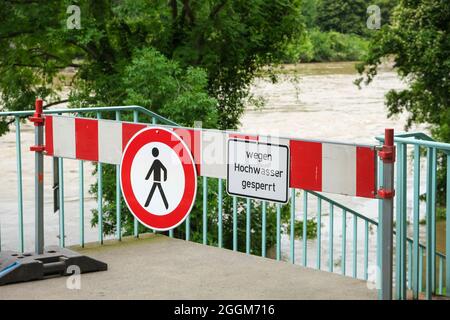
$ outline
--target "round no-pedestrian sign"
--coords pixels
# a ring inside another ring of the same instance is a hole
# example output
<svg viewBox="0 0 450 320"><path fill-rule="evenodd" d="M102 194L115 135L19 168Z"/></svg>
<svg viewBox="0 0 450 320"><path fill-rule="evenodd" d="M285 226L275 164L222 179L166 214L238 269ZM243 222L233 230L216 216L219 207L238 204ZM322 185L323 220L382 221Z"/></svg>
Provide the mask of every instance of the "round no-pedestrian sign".
<svg viewBox="0 0 450 320"><path fill-rule="evenodd" d="M197 175L194 161L190 150L181 138L171 130L159 127L144 128L135 134L129 141L122 155L120 176L122 192L126 203L131 212L141 223L150 228L161 231L169 230L181 224L191 211L195 200L197 185Z"/></svg>

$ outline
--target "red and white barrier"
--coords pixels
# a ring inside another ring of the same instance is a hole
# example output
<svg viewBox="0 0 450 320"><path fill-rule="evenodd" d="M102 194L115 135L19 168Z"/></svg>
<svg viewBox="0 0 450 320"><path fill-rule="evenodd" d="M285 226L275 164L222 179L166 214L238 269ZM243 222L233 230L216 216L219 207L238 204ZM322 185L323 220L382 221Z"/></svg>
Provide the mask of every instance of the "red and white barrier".
<svg viewBox="0 0 450 320"><path fill-rule="evenodd" d="M375 146L363 146L326 142L315 142L293 139L248 135L225 131L201 129L191 129L171 127L186 143L192 153L199 175L209 177L226 179L227 173L227 141L229 137L288 145L290 149L290 187L302 189L370 198L375 198L377 189L376 176L377 160ZM120 164L122 152L130 138L137 132L148 125L135 123L61 116L46 116L45 125L45 140L46 154L51 156L93 161L112 164Z"/></svg>

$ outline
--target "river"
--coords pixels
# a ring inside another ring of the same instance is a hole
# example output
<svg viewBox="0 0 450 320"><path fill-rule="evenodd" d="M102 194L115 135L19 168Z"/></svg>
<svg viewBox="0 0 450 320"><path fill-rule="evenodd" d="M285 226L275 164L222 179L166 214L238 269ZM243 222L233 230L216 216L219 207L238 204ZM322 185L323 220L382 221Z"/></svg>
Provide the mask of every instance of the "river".
<svg viewBox="0 0 450 320"><path fill-rule="evenodd" d="M241 120L241 130L256 133L340 141L356 143L376 143L375 136L382 134L385 128L390 127L402 132L407 119L405 114L388 120L383 96L391 89L400 89L406 86L387 65L381 69L378 76L370 86L360 89L352 83L357 77L353 63L326 63L285 66L278 82L274 84L264 79L257 79L252 86L253 95L265 100L264 107L255 108L249 105ZM0 186L0 199L2 206L0 218L0 225L2 236L2 248L14 249L18 248L17 215L17 187L15 153L15 130L1 137L0 146L2 153L2 182ZM32 250L33 238L34 214L33 153L28 151L33 142L33 126L25 123L22 127L22 150L24 171L23 184L25 235L26 250ZM78 243L79 238L78 193L78 161L64 160L65 170L65 204L66 244ZM45 190L45 238L46 244L58 244L58 215L52 212L52 189L50 179L46 179ZM98 235L97 230L90 228L90 209L96 208L96 202L88 193L89 186L95 179L90 174L91 163L85 165L85 213L86 241L95 241ZM371 218L377 218L377 201L359 198L330 195L335 199ZM339 269L341 244L340 232L342 225L338 211L335 215L335 264ZM308 265L315 266L316 256L316 241L311 239L308 243ZM372 229L370 237L370 263L374 264L375 250L375 236ZM348 272L351 273L351 243L353 236L351 231L347 238ZM321 235L325 239L328 235L327 209L325 207ZM301 263L302 245L300 239L296 244L296 261ZM287 259L289 244L287 237L283 237L283 258ZM45 161L45 177L51 177L51 161ZM364 239L363 224L360 220L357 239ZM326 253L328 249L324 244L322 265L327 263ZM428 131L425 126L415 126L411 130ZM362 257L363 251L362 242L359 242L358 255ZM315 209L313 203L310 208L311 218L315 217ZM352 220L348 214L347 227L352 230ZM300 206L296 218L302 219L302 210ZM362 259L357 268L362 273ZM291 81L294 73L297 81Z"/></svg>

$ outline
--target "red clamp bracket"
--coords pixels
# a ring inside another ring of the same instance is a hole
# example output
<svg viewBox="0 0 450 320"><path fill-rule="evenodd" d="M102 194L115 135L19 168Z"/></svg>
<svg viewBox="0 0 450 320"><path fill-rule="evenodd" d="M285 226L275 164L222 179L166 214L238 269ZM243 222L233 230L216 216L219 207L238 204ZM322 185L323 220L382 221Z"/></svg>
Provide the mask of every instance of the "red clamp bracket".
<svg viewBox="0 0 450 320"><path fill-rule="evenodd" d="M377 198L382 199L390 199L394 198L395 194L395 190L387 190L382 188L377 191Z"/></svg>
<svg viewBox="0 0 450 320"><path fill-rule="evenodd" d="M383 162L386 163L394 163L396 158L396 151L395 146L393 146L383 145L381 151L378 152L378 155Z"/></svg>
<svg viewBox="0 0 450 320"><path fill-rule="evenodd" d="M42 126L44 123L45 118L41 117L37 117L34 115L28 119L32 122L33 122L35 126Z"/></svg>
<svg viewBox="0 0 450 320"><path fill-rule="evenodd" d="M30 147L30 151L37 152L44 152L45 150L45 146L41 145L36 145L38 146L32 146Z"/></svg>

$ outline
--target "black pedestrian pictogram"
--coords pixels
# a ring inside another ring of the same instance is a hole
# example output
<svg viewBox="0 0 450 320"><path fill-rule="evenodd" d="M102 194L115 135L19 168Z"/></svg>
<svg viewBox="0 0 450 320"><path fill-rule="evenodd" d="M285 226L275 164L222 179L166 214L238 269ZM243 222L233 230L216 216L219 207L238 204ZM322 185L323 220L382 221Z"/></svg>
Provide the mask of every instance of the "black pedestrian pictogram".
<svg viewBox="0 0 450 320"><path fill-rule="evenodd" d="M153 184L150 192L145 204L145 207L148 207L151 201L155 191L157 187L160 193L166 209L169 207L166 197L162 188L161 183L162 182L167 180L167 170L163 164L157 159L155 159L152 164L145 178L145 181L149 179L153 172ZM152 155L156 158L159 156L159 150L155 146L152 150ZM163 181L161 181L161 169L165 175Z"/></svg>

